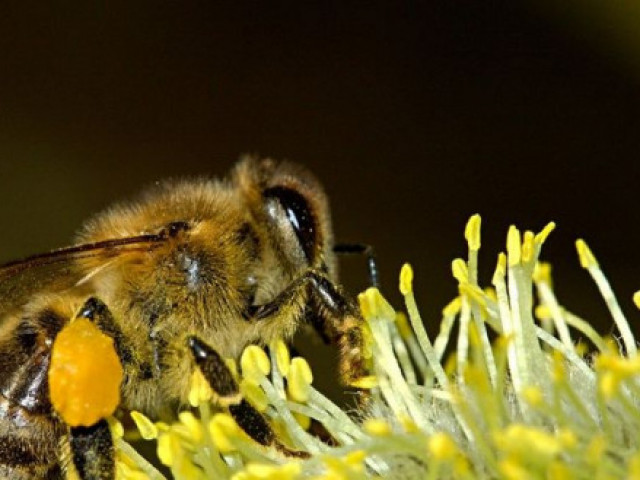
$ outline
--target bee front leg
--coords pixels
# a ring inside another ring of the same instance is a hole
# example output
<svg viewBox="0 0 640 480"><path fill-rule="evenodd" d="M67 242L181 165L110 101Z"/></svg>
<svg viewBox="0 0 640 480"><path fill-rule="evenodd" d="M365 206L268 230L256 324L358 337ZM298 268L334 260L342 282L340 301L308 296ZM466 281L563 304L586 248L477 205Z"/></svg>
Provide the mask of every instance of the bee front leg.
<svg viewBox="0 0 640 480"><path fill-rule="evenodd" d="M344 295L341 289L323 275L310 275L310 287L313 298L318 305L318 311L322 318L321 322L314 323L314 327L322 329L321 334L333 338L339 352L339 366L341 379L344 384L359 388L365 387L363 380L368 376L369 372L364 355L365 342L364 333L364 321L354 301Z"/></svg>
<svg viewBox="0 0 640 480"><path fill-rule="evenodd" d="M72 427L70 430L69 441L72 454L73 463L80 478L84 480L111 480L115 478L115 455L113 442L107 421L104 419L89 427Z"/></svg>
<svg viewBox="0 0 640 480"><path fill-rule="evenodd" d="M293 311L292 305L296 305L301 297L309 304L314 307L314 311L319 317L319 321L314 321L313 325L323 338L328 338L338 346L340 375L342 382L347 385L359 388L365 388L362 380L368 376L368 370L364 356L365 341L363 332L364 321L354 301L346 296L340 287L336 285L321 271L314 269L309 269L294 281L271 301L265 304L252 307L248 315L256 320L268 321L279 318L280 313Z"/></svg>
<svg viewBox="0 0 640 480"><path fill-rule="evenodd" d="M212 389L216 394L221 405L226 407L240 428L258 443L266 447L274 447L287 456L305 457L307 453L292 450L279 442L273 430L263 415L254 408L247 400L242 397L238 384L222 358L215 350L195 336L189 336L188 344L197 365Z"/></svg>

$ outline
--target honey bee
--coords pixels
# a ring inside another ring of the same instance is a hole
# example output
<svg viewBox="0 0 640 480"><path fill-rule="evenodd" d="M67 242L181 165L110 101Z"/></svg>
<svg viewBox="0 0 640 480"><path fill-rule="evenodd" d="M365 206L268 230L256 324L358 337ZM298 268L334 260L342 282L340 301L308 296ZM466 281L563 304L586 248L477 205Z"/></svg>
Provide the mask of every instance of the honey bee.
<svg viewBox="0 0 640 480"><path fill-rule="evenodd" d="M227 180L170 181L156 185L133 203L116 205L86 223L73 246L0 266L0 477L13 479L64 478L70 467L83 479L112 479L115 475L114 448L107 422L103 418L91 425L69 425L51 405L48 378L52 345L58 333L74 318L86 318L111 339L124 374L120 386L120 409L137 410L156 419L186 403L192 371L198 367L220 400L248 435L267 448L282 448L265 418L244 400L223 358L237 358L248 344L267 345L276 338L290 339L303 322L310 322L323 336L338 345L340 379L352 386L367 374L363 353L362 319L355 303L337 283L336 253L366 253L373 283L377 282L374 258L370 248L358 245L334 245L327 199L318 181L302 167L282 162L246 158L238 163Z"/></svg>

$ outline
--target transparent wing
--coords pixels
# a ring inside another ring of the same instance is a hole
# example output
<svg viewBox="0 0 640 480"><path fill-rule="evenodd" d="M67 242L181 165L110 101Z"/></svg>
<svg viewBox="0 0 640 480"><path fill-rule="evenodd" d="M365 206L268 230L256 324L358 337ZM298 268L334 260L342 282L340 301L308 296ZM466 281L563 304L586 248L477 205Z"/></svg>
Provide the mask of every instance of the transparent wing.
<svg viewBox="0 0 640 480"><path fill-rule="evenodd" d="M72 287L92 273L78 261L85 259L94 259L92 270L101 269L100 265L107 265L121 256L149 251L159 247L167 240L166 235L145 235L107 240L68 247L29 257L22 260L11 262L0 266L0 318L7 313L24 304L37 292L46 290L53 291L61 291Z"/></svg>

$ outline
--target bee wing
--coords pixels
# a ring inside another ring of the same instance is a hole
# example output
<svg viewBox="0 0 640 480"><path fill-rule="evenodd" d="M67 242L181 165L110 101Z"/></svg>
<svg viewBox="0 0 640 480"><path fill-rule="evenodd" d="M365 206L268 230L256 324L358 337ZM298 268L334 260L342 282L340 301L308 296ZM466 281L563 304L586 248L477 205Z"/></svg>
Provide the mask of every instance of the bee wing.
<svg viewBox="0 0 640 480"><path fill-rule="evenodd" d="M124 255L143 252L152 250L163 244L167 239L166 235L144 235L113 239L67 247L50 252L36 255L0 266L0 317L12 310L25 304L35 293L48 289L60 291L73 287L91 275L93 271L100 270L105 266ZM85 259L94 259L92 271L81 267L78 261Z"/></svg>

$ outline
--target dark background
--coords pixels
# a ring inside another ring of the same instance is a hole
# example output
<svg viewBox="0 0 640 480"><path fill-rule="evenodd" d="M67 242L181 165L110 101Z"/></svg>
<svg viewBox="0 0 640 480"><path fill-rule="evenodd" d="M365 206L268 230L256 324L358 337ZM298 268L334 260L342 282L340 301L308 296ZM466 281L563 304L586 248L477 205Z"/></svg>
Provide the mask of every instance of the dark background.
<svg viewBox="0 0 640 480"><path fill-rule="evenodd" d="M319 4L258 2L232 7L214 2L67 2L36 7L2 5L0 24L0 261L69 244L75 230L88 215L162 177L198 174L223 176L242 153L250 152L304 163L321 178L331 197L337 238L372 243L377 247L384 289L399 307L396 276L404 260L415 266L418 295L426 320L434 329L441 308L457 291L450 273L450 260L467 254L462 229L473 212L483 215L482 281L488 284L509 224L539 230L551 219L558 223L543 255L554 264L558 295L572 309L609 330L610 320L593 284L578 264L573 243L577 237L585 237L598 256L634 326L639 316L629 298L639 288L640 230L637 211L640 85L640 34L634 33L638 10L631 2L602 7L594 0L536 3L438 0L412 3L326 2ZM342 264L344 282L354 293L366 285L365 263L350 259Z"/></svg>

